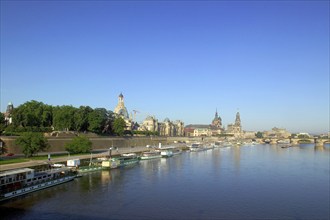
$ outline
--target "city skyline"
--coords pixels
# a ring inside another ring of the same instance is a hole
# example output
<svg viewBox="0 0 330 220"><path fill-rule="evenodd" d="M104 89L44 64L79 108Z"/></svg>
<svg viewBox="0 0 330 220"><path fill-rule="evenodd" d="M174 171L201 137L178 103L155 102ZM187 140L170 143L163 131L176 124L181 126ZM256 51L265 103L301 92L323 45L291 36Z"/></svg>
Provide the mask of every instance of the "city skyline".
<svg viewBox="0 0 330 220"><path fill-rule="evenodd" d="M240 111L243 130L264 131L274 127L285 128L291 132L325 133L329 131L329 1L273 1L269 2L255 1L210 1L206 2L194 1L165 2L71 1L67 2L57 1L36 2L32 1L1 1L1 112L5 111L8 102L13 102L15 107L28 101L35 100L51 105L87 105L93 108L102 107L113 111L117 104L118 96L122 91L129 114L138 109L137 121L142 121L148 115L153 115L161 121L167 118L171 120L181 120L186 124L211 124L216 109L225 126L234 122L236 113Z"/></svg>

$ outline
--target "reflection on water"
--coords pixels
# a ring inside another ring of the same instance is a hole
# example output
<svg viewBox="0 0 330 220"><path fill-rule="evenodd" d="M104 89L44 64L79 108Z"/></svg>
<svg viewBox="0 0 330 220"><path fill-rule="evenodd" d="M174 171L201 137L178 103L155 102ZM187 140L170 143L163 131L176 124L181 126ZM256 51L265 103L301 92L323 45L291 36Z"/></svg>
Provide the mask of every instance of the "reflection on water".
<svg viewBox="0 0 330 220"><path fill-rule="evenodd" d="M237 146L192 153L186 152L168 159L162 158L142 161L137 165L120 169L98 171L84 174L83 177L66 184L44 190L1 204L0 209L2 218L17 219L48 219L59 218L82 219L215 219L266 219L329 219L329 192L329 163L330 145L320 147L309 144L302 144L294 147L286 148L276 145Z"/></svg>

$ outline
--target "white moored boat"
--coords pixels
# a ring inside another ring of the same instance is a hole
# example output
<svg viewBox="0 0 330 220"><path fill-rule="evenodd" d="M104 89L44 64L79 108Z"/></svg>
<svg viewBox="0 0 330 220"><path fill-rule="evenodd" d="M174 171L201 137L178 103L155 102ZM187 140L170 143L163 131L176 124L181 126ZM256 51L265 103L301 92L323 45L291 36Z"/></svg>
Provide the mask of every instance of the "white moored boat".
<svg viewBox="0 0 330 220"><path fill-rule="evenodd" d="M161 149L160 152L161 156L167 158L168 157L172 157L173 155L173 153L171 149Z"/></svg>
<svg viewBox="0 0 330 220"><path fill-rule="evenodd" d="M50 187L64 183L73 180L75 177L75 175L70 168L61 168L53 169L45 171L37 172L33 169L28 168L24 168L15 170L5 171L0 173L0 201L2 201L16 197Z"/></svg>
<svg viewBox="0 0 330 220"><path fill-rule="evenodd" d="M205 150L203 149L201 144L199 143L194 143L192 144L190 145L192 146L189 146L191 152L197 152Z"/></svg>
<svg viewBox="0 0 330 220"><path fill-rule="evenodd" d="M176 151L173 149L177 149L173 146L164 146L164 147L160 144L162 143L159 143L159 147L155 150L158 152L160 152L161 156L167 158L167 157L171 157L175 154L172 152Z"/></svg>
<svg viewBox="0 0 330 220"><path fill-rule="evenodd" d="M182 152L182 150L178 148L173 148L172 152L174 156L177 155L181 154Z"/></svg>
<svg viewBox="0 0 330 220"><path fill-rule="evenodd" d="M153 159L160 158L163 156L159 153L161 152L157 152L156 151L152 152L143 152L141 156L139 158L140 160L144 160Z"/></svg>
<svg viewBox="0 0 330 220"><path fill-rule="evenodd" d="M140 161L139 160L135 153L131 153L129 154L122 154L122 156L118 157L111 158L109 159L110 160L102 161L102 167L105 168L109 168L111 169L123 167L136 164Z"/></svg>

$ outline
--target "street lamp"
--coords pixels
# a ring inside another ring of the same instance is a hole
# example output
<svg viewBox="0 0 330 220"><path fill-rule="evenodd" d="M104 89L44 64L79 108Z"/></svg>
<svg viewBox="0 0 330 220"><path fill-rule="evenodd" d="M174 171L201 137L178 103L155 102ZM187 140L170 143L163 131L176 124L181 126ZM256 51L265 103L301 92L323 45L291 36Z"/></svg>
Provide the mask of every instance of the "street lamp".
<svg viewBox="0 0 330 220"><path fill-rule="evenodd" d="M109 150L109 157L110 159L112 155L112 151L113 147L110 147Z"/></svg>

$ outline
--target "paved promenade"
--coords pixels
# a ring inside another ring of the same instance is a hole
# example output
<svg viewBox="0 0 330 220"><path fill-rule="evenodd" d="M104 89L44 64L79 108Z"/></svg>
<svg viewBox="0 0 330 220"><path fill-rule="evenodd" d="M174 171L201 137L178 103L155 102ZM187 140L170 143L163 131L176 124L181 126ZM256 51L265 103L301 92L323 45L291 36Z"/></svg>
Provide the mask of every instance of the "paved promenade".
<svg viewBox="0 0 330 220"><path fill-rule="evenodd" d="M21 168L31 167L40 165L44 165L49 163L48 159L44 159L46 160L32 160L28 162L17 163L11 164L0 165L0 172L3 171ZM122 147L117 150L112 150L111 153L113 156L118 155L125 153L136 153L144 151L151 150L150 149L144 146L138 146L136 147ZM51 163L61 163L65 162L70 159L87 159L91 157L91 155L81 155L79 156L67 156L59 157L51 159ZM104 149L104 152L100 153L92 154L92 158L96 158L100 157L109 156L109 150Z"/></svg>

